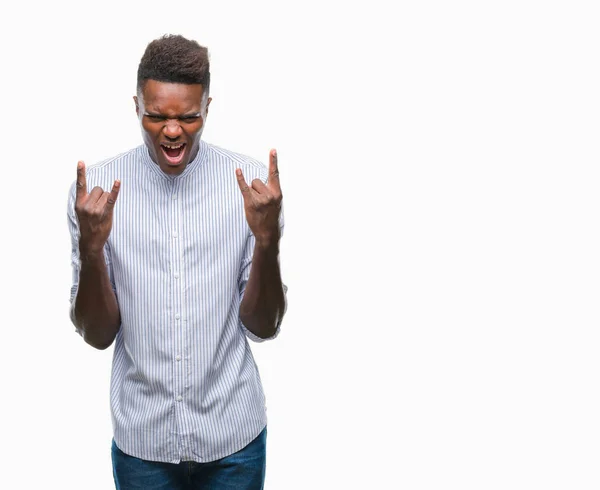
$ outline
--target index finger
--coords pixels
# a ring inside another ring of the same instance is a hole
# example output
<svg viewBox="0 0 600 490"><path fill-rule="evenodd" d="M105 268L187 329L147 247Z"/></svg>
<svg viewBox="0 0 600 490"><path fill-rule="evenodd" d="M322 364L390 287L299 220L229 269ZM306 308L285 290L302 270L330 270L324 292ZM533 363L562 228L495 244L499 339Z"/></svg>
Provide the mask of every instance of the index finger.
<svg viewBox="0 0 600 490"><path fill-rule="evenodd" d="M83 161L79 161L77 167L76 193L76 200L80 200L87 195L87 189L85 171L85 165Z"/></svg>
<svg viewBox="0 0 600 490"><path fill-rule="evenodd" d="M110 208L114 207L119 191L121 183L120 180L116 179L114 183L111 191L107 199L107 206Z"/></svg>
<svg viewBox="0 0 600 490"><path fill-rule="evenodd" d="M268 183L274 183L277 188L279 188L279 176L278 165L277 152L275 149L271 149L269 157L269 170Z"/></svg>
<svg viewBox="0 0 600 490"><path fill-rule="evenodd" d="M236 170L236 175L239 187L244 197L245 198L246 198L246 194L251 190L246 182L241 169L239 168L237 169Z"/></svg>

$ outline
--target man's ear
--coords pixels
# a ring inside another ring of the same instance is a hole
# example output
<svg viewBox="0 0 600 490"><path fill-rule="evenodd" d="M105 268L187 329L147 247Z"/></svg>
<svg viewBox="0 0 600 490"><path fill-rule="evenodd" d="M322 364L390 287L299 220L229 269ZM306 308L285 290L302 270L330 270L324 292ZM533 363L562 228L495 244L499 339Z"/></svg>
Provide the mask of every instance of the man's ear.
<svg viewBox="0 0 600 490"><path fill-rule="evenodd" d="M210 96L207 100L206 107L206 114L208 114L208 112L209 106L212 100L212 99Z"/></svg>
<svg viewBox="0 0 600 490"><path fill-rule="evenodd" d="M139 105L137 96L134 95L133 98L135 105L136 109L136 113L139 118Z"/></svg>

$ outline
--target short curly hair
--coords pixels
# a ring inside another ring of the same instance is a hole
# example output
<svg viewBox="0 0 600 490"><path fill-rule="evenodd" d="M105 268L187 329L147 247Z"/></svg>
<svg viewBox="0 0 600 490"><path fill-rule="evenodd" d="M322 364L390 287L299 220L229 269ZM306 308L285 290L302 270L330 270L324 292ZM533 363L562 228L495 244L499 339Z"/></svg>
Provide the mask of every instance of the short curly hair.
<svg viewBox="0 0 600 490"><path fill-rule="evenodd" d="M200 45L195 41L187 39L180 35L167 34L152 41L148 44L139 64L137 76L137 87L139 91L143 90L146 81L150 79L163 82L190 84L201 84L205 94L208 94L210 83L210 71L209 56L207 48Z"/></svg>

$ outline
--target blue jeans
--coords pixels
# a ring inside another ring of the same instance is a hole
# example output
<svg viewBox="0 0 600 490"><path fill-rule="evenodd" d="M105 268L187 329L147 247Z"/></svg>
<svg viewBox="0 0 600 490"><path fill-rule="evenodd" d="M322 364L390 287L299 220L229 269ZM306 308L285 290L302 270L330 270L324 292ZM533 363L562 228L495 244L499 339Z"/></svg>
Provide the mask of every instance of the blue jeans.
<svg viewBox="0 0 600 490"><path fill-rule="evenodd" d="M147 461L125 454L118 448L113 439L112 448L113 474L117 490L132 490L136 489L151 490L260 490L264 489L264 484L266 461L266 427L253 441L244 448L234 454L212 462L202 463L183 461L177 464Z"/></svg>

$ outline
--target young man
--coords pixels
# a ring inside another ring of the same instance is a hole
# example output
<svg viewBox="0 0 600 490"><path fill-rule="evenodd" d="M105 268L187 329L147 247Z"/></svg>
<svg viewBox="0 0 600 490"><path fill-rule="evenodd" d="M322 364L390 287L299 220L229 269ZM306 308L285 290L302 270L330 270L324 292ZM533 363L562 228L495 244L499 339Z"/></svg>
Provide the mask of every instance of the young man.
<svg viewBox="0 0 600 490"><path fill-rule="evenodd" d="M86 342L101 350L115 342L111 386L111 406L114 434L112 453L116 489L263 489L265 466L266 420L264 396L259 375L246 337L258 342L276 337L287 305L279 265L279 241L283 230L282 199L275 149L270 152L268 169L256 160L204 143L201 138L211 100L209 96L210 75L207 49L181 36L165 36L149 43L139 65L135 105L145 144L87 169L82 161L77 164L77 179L71 189L68 213L72 244L73 286L71 292L71 319Z"/></svg>

